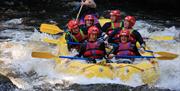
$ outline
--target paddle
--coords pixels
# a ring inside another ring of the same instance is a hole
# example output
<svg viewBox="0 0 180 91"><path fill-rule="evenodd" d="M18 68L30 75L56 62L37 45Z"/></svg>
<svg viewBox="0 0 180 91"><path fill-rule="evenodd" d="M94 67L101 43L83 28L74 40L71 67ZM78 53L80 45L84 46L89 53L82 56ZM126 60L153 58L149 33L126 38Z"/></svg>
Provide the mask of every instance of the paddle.
<svg viewBox="0 0 180 91"><path fill-rule="evenodd" d="M62 58L74 59L85 60L89 60L86 58L73 57L67 56L56 56L50 53L46 52L32 52L32 57L39 58L44 58L49 59L57 57ZM152 56L116 56L114 57L121 58L156 58L160 60L171 60L177 57L179 55L174 54L172 54L177 56L167 55ZM173 53L169 53L167 54L171 54Z"/></svg>
<svg viewBox="0 0 180 91"><path fill-rule="evenodd" d="M163 41L174 40L174 37L172 36L151 36L150 38L146 37L143 37L143 39L150 39L159 41Z"/></svg>
<svg viewBox="0 0 180 91"><path fill-rule="evenodd" d="M41 32L43 32L51 34L56 34L64 32L64 31L57 26L52 24L41 24L40 29ZM99 19L100 24L103 25L105 23L110 21L110 19ZM77 15L76 20L78 19L80 13L83 6L82 4L80 8L80 9Z"/></svg>
<svg viewBox="0 0 180 91"><path fill-rule="evenodd" d="M40 58L51 59L64 58L75 60L88 60L86 61L91 60L93 59L89 58L82 58L78 57L64 56L56 56L50 53L46 52L32 52L31 56L32 54L32 57L36 58ZM110 66L111 68L111 65L110 64L106 64L106 60L103 60L95 64L99 65ZM88 68L95 65L90 65L92 66L88 66L82 69L84 69ZM60 60L54 60L58 63L59 63L62 61Z"/></svg>
<svg viewBox="0 0 180 91"><path fill-rule="evenodd" d="M177 58L178 55L173 53L165 52L162 51L158 52L154 52L149 50L145 50L146 52L150 52L155 54L158 55L162 56L164 57L160 57L157 59L164 60L170 60L176 58ZM54 44L58 44L59 43L58 40L45 38L44 41L50 43ZM77 44L77 45L82 43L71 42L67 42L70 44Z"/></svg>
<svg viewBox="0 0 180 91"><path fill-rule="evenodd" d="M99 20L100 25L103 26L106 22L110 22L112 20L101 17Z"/></svg>
<svg viewBox="0 0 180 91"><path fill-rule="evenodd" d="M55 44L60 44L58 43L62 41L59 40L51 39L47 38L44 38L43 41L48 43ZM77 45L82 44L78 42L67 42L65 43Z"/></svg>
<svg viewBox="0 0 180 91"><path fill-rule="evenodd" d="M156 52L149 50L145 50L146 52L150 52L156 55L160 55L165 57L162 58L162 57L158 59L163 60L170 60L174 59L178 57L178 55L173 53L160 51L161 52Z"/></svg>
<svg viewBox="0 0 180 91"><path fill-rule="evenodd" d="M69 55L69 51L67 45L65 37L65 34L64 34L61 36L60 37L58 40L58 44L57 42L58 48L58 54L61 55Z"/></svg>
<svg viewBox="0 0 180 91"><path fill-rule="evenodd" d="M57 44L59 43L59 41L54 39L44 38L43 41L48 43ZM81 43L73 42L68 42L68 44L79 44ZM169 39L167 38L165 37L169 37L170 40L170 36L164 36L166 39L165 40ZM154 37L157 38L159 37ZM161 39L156 39L159 40ZM161 36L161 38L162 38L162 37Z"/></svg>
<svg viewBox="0 0 180 91"><path fill-rule="evenodd" d="M80 13L83 7L83 4L81 4L81 6L76 17L76 20L78 20ZM83 1L82 0L82 2L83 2Z"/></svg>
<svg viewBox="0 0 180 91"><path fill-rule="evenodd" d="M59 57L60 58L74 59L81 60L88 60L88 58L72 57L70 56L56 56L50 53L46 52L32 52L31 56L32 54L32 57L37 58L41 58L50 59Z"/></svg>
<svg viewBox="0 0 180 91"><path fill-rule="evenodd" d="M41 32L43 32L51 34L57 34L63 32L65 32L57 26L52 24L41 24L40 29Z"/></svg>
<svg viewBox="0 0 180 91"><path fill-rule="evenodd" d="M149 39L159 41L165 41L174 40L174 37L172 36L150 36L152 37L147 38L149 37L143 37L143 39ZM114 39L119 39L117 38L111 38Z"/></svg>

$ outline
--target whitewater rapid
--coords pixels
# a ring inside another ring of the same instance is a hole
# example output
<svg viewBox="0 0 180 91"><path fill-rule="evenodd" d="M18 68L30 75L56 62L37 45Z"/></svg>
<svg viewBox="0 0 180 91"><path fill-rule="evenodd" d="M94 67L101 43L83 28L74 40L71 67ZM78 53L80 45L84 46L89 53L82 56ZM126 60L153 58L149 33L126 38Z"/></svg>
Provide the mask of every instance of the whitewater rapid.
<svg viewBox="0 0 180 91"><path fill-rule="evenodd" d="M132 81L126 82L126 83L117 78L118 79L111 79L93 78L89 79L82 76L72 76L65 74L59 73L55 70L54 69L56 65L56 61L49 59L44 59L32 58L30 54L34 51L43 51L50 52L55 54L57 53L57 49L56 45L45 43L41 40L46 37L51 38L56 38L59 36L57 35L50 35L43 33L38 32L38 30L34 28L34 32L25 31L21 30L7 30L1 31L0 36L6 36L11 37L11 39L0 42L0 64L2 65L0 68L1 73L2 73L9 77L15 85L24 90L33 90L35 86L43 86L43 84L49 84L53 85L58 84L65 84L65 86L69 86L69 85L74 83L83 84L108 83L124 84L129 85L134 87L137 86L142 85L142 82L138 76L134 76ZM141 20L140 20L136 23L135 27L144 37L159 36L172 36L176 38L176 40L167 41L163 41L147 40L147 45L154 51L162 51L171 52L180 55L180 42L176 42L179 40L180 29L177 28L173 26L168 28L167 27L163 28L159 28L158 26L152 25L151 24ZM176 90L180 90L179 83L180 85L180 57L177 58L173 60L159 60L158 62L160 66L160 78L156 84L154 86L156 87L173 89ZM154 32L150 31L152 30L157 30ZM148 33L151 32L153 33Z"/></svg>

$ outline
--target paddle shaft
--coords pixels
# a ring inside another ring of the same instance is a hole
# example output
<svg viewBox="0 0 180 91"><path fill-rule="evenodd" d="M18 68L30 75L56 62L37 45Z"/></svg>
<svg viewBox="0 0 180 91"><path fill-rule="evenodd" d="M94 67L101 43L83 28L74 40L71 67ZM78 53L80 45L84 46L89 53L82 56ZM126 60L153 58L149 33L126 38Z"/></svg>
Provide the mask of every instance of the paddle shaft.
<svg viewBox="0 0 180 91"><path fill-rule="evenodd" d="M69 44L79 45L83 43L75 42L66 42Z"/></svg>
<svg viewBox="0 0 180 91"><path fill-rule="evenodd" d="M83 7L83 5L81 5L81 6L78 13L76 17L76 20L78 20L80 13Z"/></svg>
<svg viewBox="0 0 180 91"><path fill-rule="evenodd" d="M143 37L143 39L147 39L145 40L150 39L160 41L160 40L163 41L161 40L166 41L172 40L175 39L171 36L151 36L153 37L148 38L150 37ZM113 40L118 39L120 38L112 38Z"/></svg>
<svg viewBox="0 0 180 91"><path fill-rule="evenodd" d="M72 59L85 60L90 60L87 58L83 58L77 57L65 56L59 56L59 58L65 58Z"/></svg>
<svg viewBox="0 0 180 91"><path fill-rule="evenodd" d="M157 57L151 56L114 56L117 58L155 58ZM78 57L64 56L59 56L59 58L63 58L74 59L85 60L89 60L89 58L82 58Z"/></svg>
<svg viewBox="0 0 180 91"><path fill-rule="evenodd" d="M157 57L151 56L114 56L117 58L155 58Z"/></svg>

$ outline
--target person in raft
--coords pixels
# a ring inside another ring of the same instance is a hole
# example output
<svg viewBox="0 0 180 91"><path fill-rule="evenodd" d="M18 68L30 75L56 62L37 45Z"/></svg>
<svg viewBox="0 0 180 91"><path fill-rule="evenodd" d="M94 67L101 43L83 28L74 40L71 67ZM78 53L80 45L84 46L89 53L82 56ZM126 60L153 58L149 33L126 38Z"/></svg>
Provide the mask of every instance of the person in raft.
<svg viewBox="0 0 180 91"><path fill-rule="evenodd" d="M94 22L95 24L99 22L98 19L99 16L96 9L97 6L94 0L81 0L80 6L81 4L82 8L82 9L79 16L80 18L80 25L83 24L85 24L84 18L85 19L84 17L87 15L89 15L89 14L94 16L95 20L94 18Z"/></svg>
<svg viewBox="0 0 180 91"><path fill-rule="evenodd" d="M75 49L79 50L80 46L80 44L72 44L74 43L72 42L83 43L87 38L87 32L82 30L82 29L79 28L79 22L76 20L70 20L67 25L68 27L68 31L66 33L65 38L68 44L68 49L70 50L74 48ZM72 43L70 43L71 41Z"/></svg>
<svg viewBox="0 0 180 91"><path fill-rule="evenodd" d="M120 14L121 14L120 10L111 10L110 15L110 17L111 21L104 24L102 28L102 31L106 33L108 36L108 41L109 43L113 43L117 44L119 41L117 37L119 33L123 26L123 21L121 19Z"/></svg>
<svg viewBox="0 0 180 91"><path fill-rule="evenodd" d="M101 33L102 33L100 24L98 23L95 24L94 21L95 23L95 17L93 15L89 14L84 17L85 24L80 25L80 28L84 30L84 31L88 31L88 29L92 26L96 26L100 31L98 38L99 36L100 38Z"/></svg>
<svg viewBox="0 0 180 91"><path fill-rule="evenodd" d="M88 30L88 37L87 41L86 41L81 45L81 49L79 53L79 54L76 55L76 57L80 57L83 56L85 58L91 59L87 61L91 63L96 63L97 60L103 60L101 59L105 58L106 52L105 48L105 44L104 41L98 39L99 31L99 29L95 26L91 26Z"/></svg>
<svg viewBox="0 0 180 91"><path fill-rule="evenodd" d="M121 57L126 56L134 56L136 55L135 50L135 44L130 41L132 41L132 37L130 35L130 31L128 30L122 30L119 35L120 44L119 42L118 45L119 46L114 47L113 51L112 52L108 57L110 59L112 59L115 55L115 57L117 61L115 62L126 63L131 63L135 60L133 59L124 59L126 60L122 59L118 59Z"/></svg>
<svg viewBox="0 0 180 91"><path fill-rule="evenodd" d="M142 54L145 50L145 43L141 35L137 30L133 29L133 25L134 26L136 21L135 17L131 16L126 16L124 20L124 26L123 30L127 30L130 31L130 35L132 39L132 41L130 41L136 45L136 42L139 42L140 46L138 49L136 46L135 51L136 51L136 55L140 56L140 53L138 52L142 52Z"/></svg>

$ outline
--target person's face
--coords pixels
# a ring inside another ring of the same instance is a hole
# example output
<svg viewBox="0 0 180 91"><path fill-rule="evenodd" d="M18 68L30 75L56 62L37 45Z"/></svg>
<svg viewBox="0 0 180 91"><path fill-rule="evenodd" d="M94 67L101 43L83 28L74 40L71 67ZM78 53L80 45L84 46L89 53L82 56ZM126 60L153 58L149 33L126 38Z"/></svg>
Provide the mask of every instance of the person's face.
<svg viewBox="0 0 180 91"><path fill-rule="evenodd" d="M129 21L125 20L124 23L124 27L128 29L130 26L130 25Z"/></svg>
<svg viewBox="0 0 180 91"><path fill-rule="evenodd" d="M74 34L79 33L79 27L74 28L72 29L72 33L76 33Z"/></svg>
<svg viewBox="0 0 180 91"><path fill-rule="evenodd" d="M115 15L111 15L110 18L112 22L114 22L118 19L115 18L117 18Z"/></svg>
<svg viewBox="0 0 180 91"><path fill-rule="evenodd" d="M128 36L121 36L120 38L122 43L124 43L128 42Z"/></svg>
<svg viewBox="0 0 180 91"><path fill-rule="evenodd" d="M87 27L89 27L93 25L94 24L93 20L86 20L85 23Z"/></svg>
<svg viewBox="0 0 180 91"><path fill-rule="evenodd" d="M96 41L97 37L98 36L94 34L90 34L89 39L89 41Z"/></svg>

